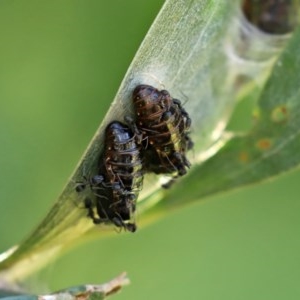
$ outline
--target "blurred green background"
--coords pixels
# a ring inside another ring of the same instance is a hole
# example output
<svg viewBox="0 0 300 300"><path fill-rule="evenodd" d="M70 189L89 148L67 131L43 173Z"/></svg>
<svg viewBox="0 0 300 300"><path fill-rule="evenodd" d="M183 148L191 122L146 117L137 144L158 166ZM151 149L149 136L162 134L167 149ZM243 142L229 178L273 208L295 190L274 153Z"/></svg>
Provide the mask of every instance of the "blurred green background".
<svg viewBox="0 0 300 300"><path fill-rule="evenodd" d="M1 214L0 223L0 252L4 251L24 238L43 217L59 194L106 112L137 49L162 4L162 0L143 1L135 0L123 1L80 0L49 1L27 0L1 0L0 5L0 183ZM133 282L114 299L220 299L224 300L243 299L300 299L300 248L299 191L300 173L294 171L271 182L211 198L169 216L165 219L147 228L140 228L136 234L116 234L107 240L92 241L80 246L63 256L51 266L30 280L31 288L36 291L54 290L82 283L99 283L104 282L126 270ZM239 106L239 113L231 123L234 128L242 128L249 124L251 107L246 103Z"/></svg>

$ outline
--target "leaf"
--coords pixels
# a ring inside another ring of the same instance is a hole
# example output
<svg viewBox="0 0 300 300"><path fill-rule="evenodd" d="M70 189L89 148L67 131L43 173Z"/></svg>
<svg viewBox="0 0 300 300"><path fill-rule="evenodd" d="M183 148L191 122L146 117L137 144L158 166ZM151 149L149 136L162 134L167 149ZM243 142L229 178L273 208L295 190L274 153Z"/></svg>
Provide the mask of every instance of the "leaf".
<svg viewBox="0 0 300 300"><path fill-rule="evenodd" d="M81 285L72 287L62 290L56 292L51 294L45 295L40 295L20 294L6 291L6 292L0 290L0 298L8 300L80 300L100 300L104 299L108 296L112 295L119 291L123 286L129 284L129 280L125 273L124 273L109 282L101 285Z"/></svg>
<svg viewBox="0 0 300 300"><path fill-rule="evenodd" d="M165 204L168 206L183 200L187 202L196 200L206 196L266 180L299 166L300 160L300 58L299 50L300 46L300 30L298 29L287 47L279 58L269 79L259 99L258 106L255 110L255 124L249 132L243 135L235 134L219 152L201 165L193 169L189 177L182 180L167 197ZM189 183L189 193L182 193L182 187Z"/></svg>
<svg viewBox="0 0 300 300"><path fill-rule="evenodd" d="M217 192L218 184L214 190L212 176L213 171L209 165L206 171L209 184L204 180L198 185L199 173L204 174L206 164L196 167L204 153L213 154L212 149L218 150L225 142L222 138L224 129L236 104L236 95L239 91L235 84L242 65L248 66L248 61L236 57L238 53L232 52L233 46L242 42L244 35L239 32L244 25L237 22L240 18L239 1L205 0L167 0L148 33L130 67L106 116L62 193L46 217L31 235L10 253L5 253L0 260L1 277L9 282L20 281L33 272L48 263L73 245L93 235L103 237L112 232L113 227L111 223L95 226L89 218L83 204L86 197L90 197L92 193L88 190L79 195L75 190L76 182L82 181L84 177L97 174L99 158L103 148L105 127L112 121L118 120L124 123L124 117L129 115L133 117L131 94L136 85L143 83L168 89L173 97L181 99L193 122L191 136L195 144L195 167L191 174L177 184L169 195L178 200L177 204L185 205L186 201L177 192L186 181L193 186L187 193L185 189L186 198L191 199L205 194L210 188ZM162 202L167 195L161 190L158 176L147 176L138 204L140 215L149 212L150 208ZM242 74L260 78L267 73L278 52L276 48L266 62L251 62L250 67ZM226 187L226 175L232 166L222 159L224 174L220 173L220 185ZM249 83L247 91L251 91L252 83ZM172 204L172 201L164 201L163 204ZM153 213L152 221L158 216ZM222 151L230 146L232 140Z"/></svg>
<svg viewBox="0 0 300 300"><path fill-rule="evenodd" d="M213 143L221 133L235 104L234 98L230 97L219 98L215 96L224 92L216 87L222 86L223 77L220 73L227 68L224 58L225 56L222 49L223 37L230 23L230 18L238 1L225 2L221 0L168 0L164 5L141 46L128 71L112 104L106 116L62 193L46 217L26 240L11 252L4 253L0 260L1 277L9 282L19 281L49 262L74 244L84 240L88 235L105 236L109 233L114 232L112 224L102 224L96 227L88 217L83 204L84 199L91 196L91 191L86 191L79 195L75 190L76 182L83 180L83 176L98 174L98 162L103 146L104 132L108 123L115 120L123 122L126 115L134 116L132 110L131 95L135 86L140 83L146 83L161 88L165 86L171 94L186 101L186 109L191 112L195 130L201 127L201 135L195 134L196 150L201 151ZM157 180L159 178L154 178L155 182L149 177L144 186L145 194L155 192L159 196L160 185ZM212 132L217 130L219 132L212 137ZM141 194L141 199L146 198Z"/></svg>

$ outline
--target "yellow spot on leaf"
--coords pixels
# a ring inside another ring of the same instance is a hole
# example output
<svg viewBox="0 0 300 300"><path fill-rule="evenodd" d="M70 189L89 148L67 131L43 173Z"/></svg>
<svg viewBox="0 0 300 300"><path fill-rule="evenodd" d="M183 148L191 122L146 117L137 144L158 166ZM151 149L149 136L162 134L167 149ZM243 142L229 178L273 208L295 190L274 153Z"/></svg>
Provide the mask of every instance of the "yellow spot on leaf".
<svg viewBox="0 0 300 300"><path fill-rule="evenodd" d="M252 117L254 121L255 122L256 122L260 119L261 113L259 109L257 108L256 107L252 113Z"/></svg>
<svg viewBox="0 0 300 300"><path fill-rule="evenodd" d="M272 144L271 140L266 138L262 139L260 139L257 143L256 145L258 149L259 148L261 150L266 150L270 149L270 148Z"/></svg>
<svg viewBox="0 0 300 300"><path fill-rule="evenodd" d="M245 163L249 161L249 156L247 152L243 151L244 152L240 152L239 155L239 161L243 163Z"/></svg>
<svg viewBox="0 0 300 300"><path fill-rule="evenodd" d="M280 105L282 106L279 106L274 109L273 110L271 114L271 120L276 123L281 123L287 121L288 117L288 111L286 106Z"/></svg>

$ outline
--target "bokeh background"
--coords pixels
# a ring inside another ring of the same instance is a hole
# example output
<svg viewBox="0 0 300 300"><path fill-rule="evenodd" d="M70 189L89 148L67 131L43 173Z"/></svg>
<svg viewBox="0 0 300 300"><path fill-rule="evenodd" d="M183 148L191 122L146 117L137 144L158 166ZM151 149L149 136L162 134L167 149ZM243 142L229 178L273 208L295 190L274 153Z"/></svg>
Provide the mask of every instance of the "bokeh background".
<svg viewBox="0 0 300 300"><path fill-rule="evenodd" d="M59 194L105 114L138 47L164 1L116 0L109 1L89 0L53 0L49 1L27 0L1 0L0 5L0 201L0 252L4 251L24 238L34 228L47 212ZM107 239L90 241L67 253L48 268L30 279L28 284L35 291L55 290L81 283L99 283L107 281L123 271L127 271L133 283L114 299L213 299L232 300L300 299L300 246L299 193L300 171L294 171L269 182L230 193L212 197L173 214L146 228L140 228L136 234L116 234ZM251 119L251 104L245 103L239 106L238 111L231 123L231 127L237 129L247 127Z"/></svg>

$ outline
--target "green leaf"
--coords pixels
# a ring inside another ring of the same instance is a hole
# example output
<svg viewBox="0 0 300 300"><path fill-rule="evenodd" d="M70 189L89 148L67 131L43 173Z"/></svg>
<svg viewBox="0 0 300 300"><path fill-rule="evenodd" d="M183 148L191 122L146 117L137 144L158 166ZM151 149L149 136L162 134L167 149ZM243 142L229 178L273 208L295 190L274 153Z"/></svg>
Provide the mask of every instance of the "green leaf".
<svg viewBox="0 0 300 300"><path fill-rule="evenodd" d="M254 61L243 59L252 55L258 48L243 49L242 53L237 50L246 36L251 47L252 30L247 29L242 35L240 31L246 25L239 10L240 1L206 0L167 0L149 31L130 67L106 116L62 193L46 217L30 236L17 247L0 257L1 277L8 282L20 281L74 245L91 236L104 237L112 232L113 224L102 224L96 227L88 217L83 204L84 199L91 196L91 191L88 190L79 195L75 190L76 182L82 181L84 176L97 175L99 158L103 149L105 129L109 122L117 120L123 122L126 115L135 116L132 109L131 94L136 85L143 83L166 89L176 98L181 99L193 122L191 137L195 143L193 167L189 175L177 183L169 193L162 191L159 182L160 178L156 176L145 177L144 189L139 199L138 210L141 215L148 212L165 198L173 201L163 201L163 205L176 203L184 206L188 199L195 199L207 194L223 190L235 181L242 180L241 176L233 177L232 173L234 164L228 162L229 156L225 155L219 162L212 164L213 158L199 168L198 164L216 152L226 141L223 137L223 131L236 104L237 95L249 94L255 84L250 79L244 89L238 80L240 74L251 79L259 77L260 87L256 87L258 95L271 66L282 46L267 44L260 34L254 34L256 46L262 44L270 53L266 60ZM253 162L261 155L275 148L277 141L271 140L271 149L254 149L249 155ZM155 212L144 219L140 216L141 224L167 214L160 215ZM240 142L239 138L234 138L217 154L216 159L236 141ZM189 185L188 191L179 191L187 181ZM219 167L220 177L215 176L216 167ZM264 111L262 110L258 124L261 122ZM255 137L256 129L248 136ZM261 138L272 138L270 134ZM205 179L199 180L205 173ZM247 161L243 166L249 165Z"/></svg>
<svg viewBox="0 0 300 300"><path fill-rule="evenodd" d="M91 194L90 190L79 195L75 190L76 182L83 180L83 175L97 174L98 162L103 147L104 131L108 123L114 120L124 121L124 115L134 116L132 111L131 94L136 84L145 83L160 87L164 86L176 97L186 100L186 109L191 112L194 129L201 128L201 135L195 133L196 150L201 151L213 143L220 135L235 104L233 97L216 97L224 92L217 88L221 86L223 81L222 70L226 71L225 54L222 49L224 35L230 24L230 18L238 1L231 1L230 4L220 0L209 1L197 0L168 0L164 5L136 55L106 116L62 193L55 204L46 217L31 235L11 252L5 253L0 260L1 276L8 282L18 281L27 276L62 253L74 244L84 240L88 235L105 236L115 228L110 224L95 226L89 218L83 204L84 199ZM144 189L144 194L141 199L154 192L159 196L160 184L155 177L154 182L150 176L145 180ZM218 133L212 136L213 130ZM110 227L110 231L104 230Z"/></svg>
<svg viewBox="0 0 300 300"><path fill-rule="evenodd" d="M300 66L300 30L298 29L287 47L279 58L267 83L260 97L257 107L254 112L255 124L249 132L244 134L235 134L218 153L200 166L194 168L188 178L184 178L167 197L166 206L183 201L194 201L208 195L229 190L251 184L257 183L275 176L299 166L300 160ZM184 184L189 184L189 193L182 193Z"/></svg>

